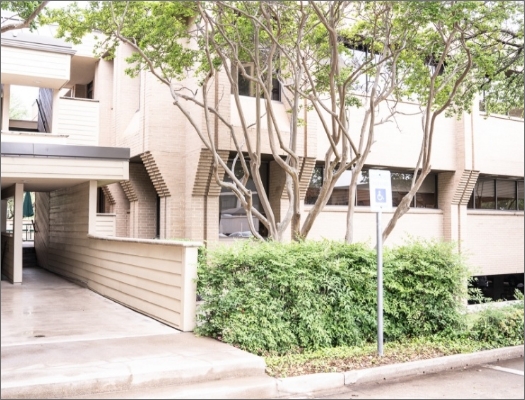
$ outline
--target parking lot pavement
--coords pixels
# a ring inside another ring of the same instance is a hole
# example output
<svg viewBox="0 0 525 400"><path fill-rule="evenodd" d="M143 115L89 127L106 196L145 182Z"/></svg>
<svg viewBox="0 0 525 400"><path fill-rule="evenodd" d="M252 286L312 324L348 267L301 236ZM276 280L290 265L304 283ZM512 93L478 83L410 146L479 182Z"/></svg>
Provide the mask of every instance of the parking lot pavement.
<svg viewBox="0 0 525 400"><path fill-rule="evenodd" d="M408 378L387 382L366 384L353 388L349 387L343 392L339 394L315 398L322 399L450 399L524 399L524 358L518 358L495 363L439 373Z"/></svg>

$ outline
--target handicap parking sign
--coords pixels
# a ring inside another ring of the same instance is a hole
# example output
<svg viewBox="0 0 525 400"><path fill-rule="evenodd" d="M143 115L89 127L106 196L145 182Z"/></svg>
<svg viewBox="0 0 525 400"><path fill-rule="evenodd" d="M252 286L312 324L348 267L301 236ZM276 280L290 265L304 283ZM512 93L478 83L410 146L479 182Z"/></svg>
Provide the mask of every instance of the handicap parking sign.
<svg viewBox="0 0 525 400"><path fill-rule="evenodd" d="M392 209L391 175L390 171L382 170L369 170L369 179L370 201L370 206L372 211L388 211Z"/></svg>
<svg viewBox="0 0 525 400"><path fill-rule="evenodd" d="M383 189L376 188L375 190L376 202L381 203L385 203L386 205L386 191L387 190Z"/></svg>

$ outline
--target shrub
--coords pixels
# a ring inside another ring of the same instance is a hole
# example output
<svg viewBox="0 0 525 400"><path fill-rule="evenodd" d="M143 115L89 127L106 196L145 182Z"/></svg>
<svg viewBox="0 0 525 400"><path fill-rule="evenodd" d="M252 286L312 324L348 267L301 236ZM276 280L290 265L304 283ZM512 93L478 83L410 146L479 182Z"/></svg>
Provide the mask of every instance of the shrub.
<svg viewBox="0 0 525 400"><path fill-rule="evenodd" d="M223 247L201 255L198 273L198 293L205 300L198 315L199 323L196 333L217 338L255 353L275 352L281 353L296 349L313 349L349 345L354 346L376 339L376 255L374 250L362 244L348 244L326 241L305 241L286 244L271 242L262 243L249 241L229 247ZM425 243L411 243L385 252L384 272L385 304L385 336L388 340L422 334L430 334L457 326L460 320L460 297L466 293L466 269L451 245L429 242Z"/></svg>
<svg viewBox="0 0 525 400"><path fill-rule="evenodd" d="M461 257L454 249L454 243L436 242L421 242L413 241L395 248L386 253L384 271L384 283L385 299L384 303L385 325L384 329L386 338L393 340L418 336L429 336L436 333L449 334L462 329L464 319L461 312L463 302L468 296L467 289L468 269Z"/></svg>
<svg viewBox="0 0 525 400"><path fill-rule="evenodd" d="M488 344L492 347L502 347L523 344L524 338L524 317L523 300L517 304L501 308L490 307L477 313L476 317L471 327L469 332L471 339Z"/></svg>

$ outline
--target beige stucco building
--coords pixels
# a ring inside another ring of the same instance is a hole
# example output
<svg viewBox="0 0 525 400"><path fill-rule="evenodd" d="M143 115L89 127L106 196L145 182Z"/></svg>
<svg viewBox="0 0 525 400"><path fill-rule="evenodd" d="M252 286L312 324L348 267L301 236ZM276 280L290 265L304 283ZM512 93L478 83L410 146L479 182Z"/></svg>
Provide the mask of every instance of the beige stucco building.
<svg viewBox="0 0 525 400"><path fill-rule="evenodd" d="M196 245L202 241L213 245L231 240L247 229L245 216L234 211L238 206L232 194L221 190L211 177L212 159L189 122L174 105L169 90L147 71L132 79L124 72L131 49L121 44L113 61L93 58L89 40L74 48L56 39L2 35L2 210L6 210L6 198L15 198L14 233L2 232L2 273L15 283L21 282L21 239L16 230L24 190L37 192L35 245L40 266L81 282L103 294L182 329L191 330L194 318ZM431 174L417 195L412 209L402 218L386 244L394 246L409 236L457 241L460 251L468 256L475 275L493 276L493 286L502 287L506 276L520 276L523 283L524 259L524 215L523 206L524 146L523 119L496 115L488 117L477 108L459 119L440 117L437 122ZM421 135L419 116L400 115L395 123L378 126L376 142L364 168L386 168L393 173L394 204L406 190L406 179L417 160ZM307 113L300 131L298 147L301 164L301 186L303 218L317 195L310 179L322 169L326 140L313 113ZM344 189L345 175L328 204L316 220L310 238L343 240L348 197ZM40 86L40 115L30 128L8 118L10 85ZM273 211L279 219L288 205L284 189L284 173L270 155L269 143L262 143L266 157L261 166ZM355 218L355 240L375 242L375 215L368 206L368 190L364 184L358 191ZM227 79L221 75L215 83L217 108L240 131L240 121ZM233 157L234 145L223 124L212 123L222 157ZM289 132L289 115L277 92L273 107L283 133ZM255 98L242 95L241 103L246 115L254 120ZM196 106L189 111L205 127L204 115ZM417 104L405 103L400 106L408 114L418 109ZM361 109L350 109L353 120L359 121ZM349 132L358 136L360 123ZM384 223L393 214L386 213Z"/></svg>

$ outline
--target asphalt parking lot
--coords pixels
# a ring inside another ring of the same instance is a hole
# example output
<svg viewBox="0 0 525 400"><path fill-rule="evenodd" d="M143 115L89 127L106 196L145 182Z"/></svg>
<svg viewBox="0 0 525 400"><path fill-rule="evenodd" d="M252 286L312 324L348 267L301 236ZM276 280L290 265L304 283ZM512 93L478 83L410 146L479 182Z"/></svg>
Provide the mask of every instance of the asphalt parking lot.
<svg viewBox="0 0 525 400"><path fill-rule="evenodd" d="M479 365L468 368L390 381L366 384L353 388L349 387L343 392L339 394L315 398L324 399L524 399L524 358L519 358L483 365Z"/></svg>

